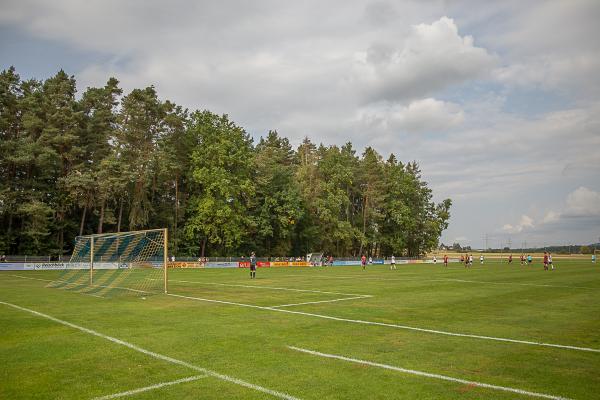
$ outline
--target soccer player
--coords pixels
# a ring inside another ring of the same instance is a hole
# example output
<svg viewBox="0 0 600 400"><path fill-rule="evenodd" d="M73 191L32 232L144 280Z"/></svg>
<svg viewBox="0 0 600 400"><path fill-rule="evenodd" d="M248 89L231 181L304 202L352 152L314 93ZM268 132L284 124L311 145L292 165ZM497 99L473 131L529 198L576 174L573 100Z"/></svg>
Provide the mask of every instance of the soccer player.
<svg viewBox="0 0 600 400"><path fill-rule="evenodd" d="M396 262L394 254L393 256L392 254L391 259L390 270L395 270L396 268Z"/></svg>
<svg viewBox="0 0 600 400"><path fill-rule="evenodd" d="M543 260L544 270L548 270L548 255L546 251L544 253Z"/></svg>
<svg viewBox="0 0 600 400"><path fill-rule="evenodd" d="M334 265L333 264L334 260L332 255L330 255L329 258L328 262L330 267Z"/></svg>
<svg viewBox="0 0 600 400"><path fill-rule="evenodd" d="M532 264L533 258L530 254L527 257L527 262L530 266Z"/></svg>
<svg viewBox="0 0 600 400"><path fill-rule="evenodd" d="M254 279L256 276L256 268L257 264L256 257L254 252L252 252L250 258L250 275L251 279Z"/></svg>
<svg viewBox="0 0 600 400"><path fill-rule="evenodd" d="M511 264L513 259L512 254L510 254L508 259L508 263Z"/></svg>
<svg viewBox="0 0 600 400"><path fill-rule="evenodd" d="M369 258L369 265L373 264L373 261L371 255Z"/></svg>
<svg viewBox="0 0 600 400"><path fill-rule="evenodd" d="M592 263L596 263L596 254L593 254L592 257Z"/></svg>
<svg viewBox="0 0 600 400"><path fill-rule="evenodd" d="M444 266L447 267L448 265L448 256L445 254L443 258Z"/></svg>
<svg viewBox="0 0 600 400"><path fill-rule="evenodd" d="M548 263L552 270L554 270L554 264L553 266L552 256L550 252L548 254Z"/></svg>
<svg viewBox="0 0 600 400"><path fill-rule="evenodd" d="M471 253L469 256L469 266L471 267L473 264L473 257Z"/></svg>
<svg viewBox="0 0 600 400"><path fill-rule="evenodd" d="M365 270L366 266L366 260L367 262L365 255L362 255L361 260L362 269Z"/></svg>
<svg viewBox="0 0 600 400"><path fill-rule="evenodd" d="M465 268L468 268L469 264L469 258L467 254L465 252L464 259Z"/></svg>
<svg viewBox="0 0 600 400"><path fill-rule="evenodd" d="M435 255L433 257L433 263L436 264L437 264L437 259Z"/></svg>
<svg viewBox="0 0 600 400"><path fill-rule="evenodd" d="M484 262L484 256L482 255L480 255L480 264L483 264Z"/></svg>
<svg viewBox="0 0 600 400"><path fill-rule="evenodd" d="M520 264L523 265L524 265L525 259L524 255L522 253L520 256Z"/></svg>

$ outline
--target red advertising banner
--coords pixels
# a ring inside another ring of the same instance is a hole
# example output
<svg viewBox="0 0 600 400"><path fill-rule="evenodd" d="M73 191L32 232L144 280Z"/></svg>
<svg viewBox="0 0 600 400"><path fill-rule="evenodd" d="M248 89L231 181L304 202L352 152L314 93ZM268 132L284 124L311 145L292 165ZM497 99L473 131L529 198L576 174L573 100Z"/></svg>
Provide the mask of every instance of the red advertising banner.
<svg viewBox="0 0 600 400"><path fill-rule="evenodd" d="M250 262L248 261L244 261L242 262L238 262L238 267L241 268L250 268ZM270 262L257 261L257 267L263 268L266 267L270 267Z"/></svg>

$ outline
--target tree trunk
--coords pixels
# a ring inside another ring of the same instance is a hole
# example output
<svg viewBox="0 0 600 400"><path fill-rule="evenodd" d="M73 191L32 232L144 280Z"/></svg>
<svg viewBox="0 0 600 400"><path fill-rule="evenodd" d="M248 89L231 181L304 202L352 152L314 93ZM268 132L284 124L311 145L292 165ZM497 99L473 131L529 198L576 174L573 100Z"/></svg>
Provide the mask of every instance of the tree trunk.
<svg viewBox="0 0 600 400"><path fill-rule="evenodd" d="M102 200L100 214L98 226L98 234L101 234L103 230L103 224L105 208L105 200Z"/></svg>
<svg viewBox="0 0 600 400"><path fill-rule="evenodd" d="M366 238L366 222L367 216L366 218L367 212L366 212L368 205L368 198L366 195L365 198L363 208L363 238ZM363 246L363 240L361 240L359 252L359 255L362 254Z"/></svg>
<svg viewBox="0 0 600 400"><path fill-rule="evenodd" d="M59 223L58 240L58 249L61 254L62 254L64 242L64 213L61 209L61 211L59 211L57 215L57 219Z"/></svg>
<svg viewBox="0 0 600 400"><path fill-rule="evenodd" d="M178 192L178 178L176 175L175 184L175 212L174 231L172 236L173 238L174 246L174 250L173 254L177 257L177 238L178 218L179 202L178 197L179 193Z"/></svg>
<svg viewBox="0 0 600 400"><path fill-rule="evenodd" d="M117 228L117 232L120 233L121 229L122 214L123 208L123 199L121 196L120 201L119 208L118 223Z"/></svg>
<svg viewBox="0 0 600 400"><path fill-rule="evenodd" d="M85 223L86 216L87 210L87 203L84 207L80 224L79 235L80 236L82 236Z"/></svg>
<svg viewBox="0 0 600 400"><path fill-rule="evenodd" d="M201 249L201 253L200 257L203 258L204 258L205 252L206 238L203 238L202 243Z"/></svg>

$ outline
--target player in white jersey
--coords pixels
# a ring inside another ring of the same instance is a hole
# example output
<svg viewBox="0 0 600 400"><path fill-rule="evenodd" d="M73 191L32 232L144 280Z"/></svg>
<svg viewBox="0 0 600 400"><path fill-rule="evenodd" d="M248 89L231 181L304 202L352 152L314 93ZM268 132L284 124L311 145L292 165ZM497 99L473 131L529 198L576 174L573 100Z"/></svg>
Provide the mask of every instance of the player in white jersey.
<svg viewBox="0 0 600 400"><path fill-rule="evenodd" d="M392 254L391 259L390 270L394 269L395 271L396 267L396 262L394 254L393 256Z"/></svg>

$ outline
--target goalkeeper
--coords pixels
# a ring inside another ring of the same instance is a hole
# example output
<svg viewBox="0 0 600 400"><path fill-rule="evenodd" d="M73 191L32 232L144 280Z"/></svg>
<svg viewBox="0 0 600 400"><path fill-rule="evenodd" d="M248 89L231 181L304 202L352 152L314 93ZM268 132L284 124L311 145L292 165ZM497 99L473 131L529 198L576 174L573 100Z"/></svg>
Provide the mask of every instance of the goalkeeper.
<svg viewBox="0 0 600 400"><path fill-rule="evenodd" d="M254 279L256 276L256 270L257 264L256 257L254 252L252 252L250 258L250 275L251 279Z"/></svg>

